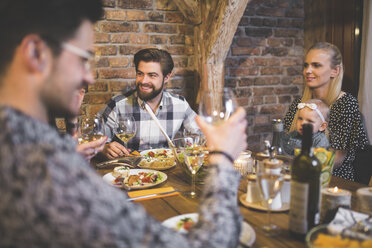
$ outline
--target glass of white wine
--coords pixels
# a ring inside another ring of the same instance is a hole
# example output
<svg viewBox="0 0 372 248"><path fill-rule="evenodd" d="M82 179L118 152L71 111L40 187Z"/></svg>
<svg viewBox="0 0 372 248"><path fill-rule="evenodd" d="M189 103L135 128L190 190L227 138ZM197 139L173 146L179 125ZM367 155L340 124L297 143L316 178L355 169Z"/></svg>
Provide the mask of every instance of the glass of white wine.
<svg viewBox="0 0 372 248"><path fill-rule="evenodd" d="M270 212L271 214L272 204L275 197L276 197L282 186L284 181L284 175L285 173L283 168L280 163L279 165L268 162L259 163L257 167L257 179L261 194L263 198L267 203L268 208L267 209L267 224L262 227L267 235L276 235L280 231L279 227L271 223Z"/></svg>
<svg viewBox="0 0 372 248"><path fill-rule="evenodd" d="M185 148L183 152L185 161L185 163L190 171L191 172L192 180L191 191L189 192L185 192L186 195L192 198L196 198L200 195L196 192L195 185L195 181L196 175L199 170L203 164L205 155L205 152L202 147L188 147L190 148Z"/></svg>
<svg viewBox="0 0 372 248"><path fill-rule="evenodd" d="M116 124L115 133L116 137L123 141L125 144L125 145L135 136L136 132L136 124L135 120L133 116L119 116L118 121Z"/></svg>
<svg viewBox="0 0 372 248"><path fill-rule="evenodd" d="M78 141L79 139L79 144L87 143L93 141L97 140L104 137L105 136L103 119L102 118L94 117L88 118L90 117L81 117L79 120L79 126L80 130L78 130L79 136Z"/></svg>
<svg viewBox="0 0 372 248"><path fill-rule="evenodd" d="M214 90L204 91L201 96L199 106L199 115L204 118L205 121L211 124L216 125L220 124L221 122L225 121L237 110L238 104L235 96L233 92L230 88L224 88L220 90Z"/></svg>

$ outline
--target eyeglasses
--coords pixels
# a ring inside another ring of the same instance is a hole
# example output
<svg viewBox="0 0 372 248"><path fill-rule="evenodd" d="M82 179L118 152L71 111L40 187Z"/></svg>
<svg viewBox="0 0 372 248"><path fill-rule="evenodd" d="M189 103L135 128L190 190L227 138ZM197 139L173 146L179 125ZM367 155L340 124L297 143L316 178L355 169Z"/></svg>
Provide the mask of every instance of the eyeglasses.
<svg viewBox="0 0 372 248"><path fill-rule="evenodd" d="M318 114L322 121L323 122L325 122L325 119L323 115L319 110L317 107L318 106L314 103L299 103L297 106L299 110L304 108L307 107L313 110Z"/></svg>
<svg viewBox="0 0 372 248"><path fill-rule="evenodd" d="M83 61L84 67L84 68L86 71L90 71L91 67L91 64L94 57L94 53L91 51L84 50L78 47L68 43L62 43L62 48L65 49L74 54L81 57Z"/></svg>

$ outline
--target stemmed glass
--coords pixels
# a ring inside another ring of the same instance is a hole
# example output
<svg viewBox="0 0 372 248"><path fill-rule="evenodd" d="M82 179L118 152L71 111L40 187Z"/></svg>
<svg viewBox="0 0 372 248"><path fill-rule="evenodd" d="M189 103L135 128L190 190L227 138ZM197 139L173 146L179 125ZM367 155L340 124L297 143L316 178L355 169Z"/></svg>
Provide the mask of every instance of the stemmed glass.
<svg viewBox="0 0 372 248"><path fill-rule="evenodd" d="M214 125L217 125L222 122L227 120L237 108L238 106L236 98L233 92L230 88L224 88L221 90L216 90L206 91L202 93L199 105L199 115L203 117L205 120L207 122Z"/></svg>
<svg viewBox="0 0 372 248"><path fill-rule="evenodd" d="M105 136L104 125L103 119L101 118L95 117L91 118L87 117L81 117L79 120L79 126L80 130L77 131L81 134L79 134L79 144L87 143L93 141L97 140Z"/></svg>
<svg viewBox="0 0 372 248"><path fill-rule="evenodd" d="M118 121L116 124L115 133L115 135L127 145L127 144L131 138L132 139L135 136L136 132L136 124L135 120L133 116L119 116Z"/></svg>
<svg viewBox="0 0 372 248"><path fill-rule="evenodd" d="M273 161L270 159L258 164L257 169L257 179L261 194L264 199L267 203L268 207L267 220L267 224L263 228L267 235L273 235L277 234L280 229L279 227L271 223L270 215L274 198L276 197L281 188L283 184L284 178L285 173L283 168L280 163L270 163ZM280 161L273 159L278 162Z"/></svg>
<svg viewBox="0 0 372 248"><path fill-rule="evenodd" d="M196 175L199 170L203 164L205 155L205 151L200 147L192 147L188 148L185 148L183 152L185 161L186 164L188 169L190 170L192 178L192 187L191 191L186 193L187 194L192 198L194 198L198 196L198 194L195 189L195 181Z"/></svg>

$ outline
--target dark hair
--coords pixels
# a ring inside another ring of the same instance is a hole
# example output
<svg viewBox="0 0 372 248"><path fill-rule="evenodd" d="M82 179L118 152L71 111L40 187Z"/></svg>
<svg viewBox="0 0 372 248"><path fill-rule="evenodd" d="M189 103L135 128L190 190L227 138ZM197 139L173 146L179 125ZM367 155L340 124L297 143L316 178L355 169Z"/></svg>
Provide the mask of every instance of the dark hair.
<svg viewBox="0 0 372 248"><path fill-rule="evenodd" d="M138 70L138 66L140 61L149 62L156 62L160 63L161 69L164 77L171 73L172 69L173 71L174 64L171 56L167 51L159 49L153 48L147 48L149 49L144 49L137 52L134 56L134 61L136 70Z"/></svg>
<svg viewBox="0 0 372 248"><path fill-rule="evenodd" d="M40 36L50 47L54 55L58 55L61 50L61 43L66 40L73 37L83 20L88 20L95 23L102 15L103 11L101 0L0 0L0 29L2 33L0 37L0 74L4 73L8 64L12 59L16 48L21 42L24 37L30 34L35 34Z"/></svg>

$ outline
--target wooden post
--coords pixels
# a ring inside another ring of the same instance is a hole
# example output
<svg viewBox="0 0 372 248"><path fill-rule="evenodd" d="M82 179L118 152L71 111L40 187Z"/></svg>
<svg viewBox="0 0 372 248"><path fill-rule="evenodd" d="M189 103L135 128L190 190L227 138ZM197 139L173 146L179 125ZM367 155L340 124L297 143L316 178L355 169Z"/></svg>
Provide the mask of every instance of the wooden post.
<svg viewBox="0 0 372 248"><path fill-rule="evenodd" d="M197 102L199 102L200 92L209 89L218 89L224 87L224 61L230 48L237 27L249 1L250 0L174 0L174 1L187 20L196 25L194 32L195 56L195 69L199 72L200 88Z"/></svg>

